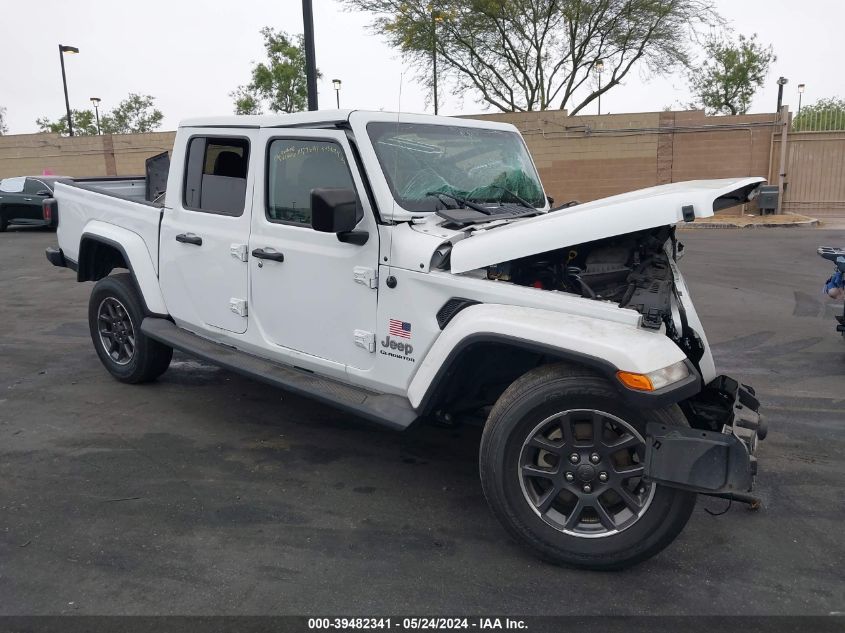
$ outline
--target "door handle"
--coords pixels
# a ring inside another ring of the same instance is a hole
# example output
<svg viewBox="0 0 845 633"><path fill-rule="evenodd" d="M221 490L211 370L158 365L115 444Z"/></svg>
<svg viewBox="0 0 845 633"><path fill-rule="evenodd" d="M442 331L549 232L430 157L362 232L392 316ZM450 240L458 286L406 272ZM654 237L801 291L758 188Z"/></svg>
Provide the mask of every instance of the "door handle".
<svg viewBox="0 0 845 633"><path fill-rule="evenodd" d="M26 197L25 196L24 201L32 201L32 198L30 197Z"/></svg>
<svg viewBox="0 0 845 633"><path fill-rule="evenodd" d="M259 259L267 259L279 262L284 262L284 257L283 253L278 252L274 251L266 251L262 248L252 250L252 256Z"/></svg>
<svg viewBox="0 0 845 633"><path fill-rule="evenodd" d="M202 238L194 234L190 233L185 233L181 234L177 234L175 238L177 242L195 245L200 246L203 242Z"/></svg>

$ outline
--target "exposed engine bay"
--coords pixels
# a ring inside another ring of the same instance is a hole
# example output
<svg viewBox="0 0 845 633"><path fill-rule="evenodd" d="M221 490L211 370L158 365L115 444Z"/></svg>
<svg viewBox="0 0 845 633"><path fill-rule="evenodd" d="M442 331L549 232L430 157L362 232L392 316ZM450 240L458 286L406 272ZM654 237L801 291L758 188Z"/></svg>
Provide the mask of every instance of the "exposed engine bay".
<svg viewBox="0 0 845 633"><path fill-rule="evenodd" d="M674 226L664 226L567 247L498 264L487 268L487 278L545 290L567 292L591 299L614 302L621 308L634 309L642 315L642 327L656 330L665 324L667 335L678 343L692 361L697 363L703 353L703 347L697 335L688 327L682 303L677 298L670 258L676 260L683 247L676 239Z"/></svg>

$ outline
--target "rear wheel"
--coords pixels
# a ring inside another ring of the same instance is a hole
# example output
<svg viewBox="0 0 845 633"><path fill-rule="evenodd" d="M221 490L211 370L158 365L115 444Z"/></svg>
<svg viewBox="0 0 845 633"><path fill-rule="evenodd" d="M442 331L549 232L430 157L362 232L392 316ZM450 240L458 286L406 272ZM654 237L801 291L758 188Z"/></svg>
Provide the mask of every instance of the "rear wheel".
<svg viewBox="0 0 845 633"><path fill-rule="evenodd" d="M144 316L144 310L131 274L123 273L104 278L95 285L89 303L89 327L94 347L101 361L111 375L122 382L133 383L149 382L161 375L170 365L173 349L147 337L139 329Z"/></svg>
<svg viewBox="0 0 845 633"><path fill-rule="evenodd" d="M7 230L8 226L8 220L0 215L0 232L4 232Z"/></svg>
<svg viewBox="0 0 845 633"><path fill-rule="evenodd" d="M485 495L498 519L518 541L552 562L594 569L616 569L631 565L657 554L681 532L695 506L696 494L644 481L645 424L649 419L674 426L687 424L679 408L674 407L645 411L624 406L614 389L604 379L579 368L558 365L536 368L509 386L491 412L482 436L480 459L481 480Z"/></svg>

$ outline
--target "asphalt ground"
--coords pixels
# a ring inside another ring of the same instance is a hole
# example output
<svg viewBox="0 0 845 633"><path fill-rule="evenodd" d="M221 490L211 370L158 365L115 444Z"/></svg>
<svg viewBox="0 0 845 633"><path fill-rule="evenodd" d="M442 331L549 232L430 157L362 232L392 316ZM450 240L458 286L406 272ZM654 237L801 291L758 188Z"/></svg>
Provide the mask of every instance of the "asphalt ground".
<svg viewBox="0 0 845 633"><path fill-rule="evenodd" d="M611 573L586 572L546 565L516 546L488 511L479 485L476 459L480 429L420 427L402 435L370 427L341 412L179 356L158 383L132 387L113 381L99 363L89 337L85 311L92 284L75 284L73 273L49 266L43 248L56 243L53 233L29 229L0 233L0 614L581 614L827 614L845 611L843 520L845 341L835 332L834 309L819 292L831 266L814 254L817 245L845 245L845 230L785 229L683 232L688 252L682 263L721 370L757 388L772 430L760 447L758 489L765 508L755 513L736 503L723 515L727 501L701 498L686 531L665 552L631 570Z"/></svg>

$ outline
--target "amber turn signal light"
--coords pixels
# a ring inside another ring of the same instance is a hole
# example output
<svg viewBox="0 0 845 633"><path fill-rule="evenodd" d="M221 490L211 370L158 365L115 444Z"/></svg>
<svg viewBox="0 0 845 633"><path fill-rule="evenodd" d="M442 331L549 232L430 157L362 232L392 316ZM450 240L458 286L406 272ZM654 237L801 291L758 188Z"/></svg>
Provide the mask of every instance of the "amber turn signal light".
<svg viewBox="0 0 845 633"><path fill-rule="evenodd" d="M635 390L644 391L653 391L654 387L650 378L646 375L623 371L618 371L616 375L619 380L627 387Z"/></svg>

